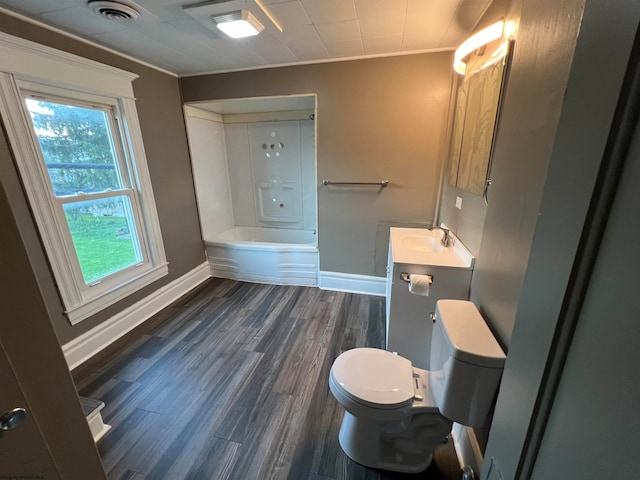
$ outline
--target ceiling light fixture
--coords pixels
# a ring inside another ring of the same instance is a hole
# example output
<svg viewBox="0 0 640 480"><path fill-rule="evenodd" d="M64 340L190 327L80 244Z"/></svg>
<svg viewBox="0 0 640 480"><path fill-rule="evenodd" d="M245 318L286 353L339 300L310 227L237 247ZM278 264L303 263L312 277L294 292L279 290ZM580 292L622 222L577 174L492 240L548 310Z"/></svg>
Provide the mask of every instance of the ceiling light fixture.
<svg viewBox="0 0 640 480"><path fill-rule="evenodd" d="M454 56L454 70L461 75L465 75L466 71L466 63L462 60L469 54L481 47L503 37L504 21L499 21L480 31L470 37L461 44L456 50Z"/></svg>
<svg viewBox="0 0 640 480"><path fill-rule="evenodd" d="M243 38L257 35L265 28L252 13L246 10L239 10L219 15L212 15L210 18L222 32L232 38Z"/></svg>

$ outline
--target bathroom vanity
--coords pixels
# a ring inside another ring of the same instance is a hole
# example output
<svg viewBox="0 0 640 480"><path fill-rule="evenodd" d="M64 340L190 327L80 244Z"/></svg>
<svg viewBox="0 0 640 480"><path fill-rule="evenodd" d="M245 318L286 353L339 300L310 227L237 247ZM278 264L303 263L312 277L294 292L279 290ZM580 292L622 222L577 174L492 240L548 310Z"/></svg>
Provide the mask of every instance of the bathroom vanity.
<svg viewBox="0 0 640 480"><path fill-rule="evenodd" d="M413 228L391 228L387 271L386 310L386 349L409 359L417 368L428 369L433 321L430 315L435 313L437 299L468 299L472 272L475 258L455 236L453 245L445 247L440 243L443 231ZM428 290L428 296L410 294L408 279L411 274L430 275L433 280Z"/></svg>

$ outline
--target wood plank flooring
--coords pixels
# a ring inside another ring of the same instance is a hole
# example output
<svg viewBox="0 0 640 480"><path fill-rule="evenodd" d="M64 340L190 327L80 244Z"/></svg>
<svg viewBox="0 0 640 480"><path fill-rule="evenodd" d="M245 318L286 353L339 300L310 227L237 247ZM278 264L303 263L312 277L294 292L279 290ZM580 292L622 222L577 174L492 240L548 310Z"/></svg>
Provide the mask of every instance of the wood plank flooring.
<svg viewBox="0 0 640 480"><path fill-rule="evenodd" d="M338 434L343 412L328 390L328 377L331 364L342 351L361 346L383 347L384 340L384 298L320 290L316 288L253 284L213 278L203 286L146 323L154 328L135 334L73 373L80 395L104 400L103 418L113 427L98 446L110 479L148 480L215 479L290 479L295 480L364 479L413 479L458 480L461 475L451 442L438 448L429 470L417 475L403 475L368 469L348 459L338 445Z"/></svg>

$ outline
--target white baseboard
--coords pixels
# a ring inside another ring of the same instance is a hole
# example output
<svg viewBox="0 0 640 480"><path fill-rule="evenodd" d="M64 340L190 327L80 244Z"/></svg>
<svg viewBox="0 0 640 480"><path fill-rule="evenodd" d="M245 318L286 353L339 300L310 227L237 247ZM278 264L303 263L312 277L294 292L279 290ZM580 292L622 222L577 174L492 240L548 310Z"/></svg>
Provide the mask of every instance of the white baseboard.
<svg viewBox="0 0 640 480"><path fill-rule="evenodd" d="M378 296L386 296L386 277L380 277L341 273L337 272L333 272L319 271L319 288L325 290L344 291L344 292L364 294Z"/></svg>
<svg viewBox="0 0 640 480"><path fill-rule="evenodd" d="M139 301L90 330L62 346L63 351L70 370L72 370L130 331L185 294L209 278L210 274L208 261L200 265L181 277L160 288L145 298Z"/></svg>
<svg viewBox="0 0 640 480"><path fill-rule="evenodd" d="M457 423L453 423L452 436L455 449L461 469L465 466L470 466L475 470L476 474L480 473L483 460L483 455L473 429Z"/></svg>

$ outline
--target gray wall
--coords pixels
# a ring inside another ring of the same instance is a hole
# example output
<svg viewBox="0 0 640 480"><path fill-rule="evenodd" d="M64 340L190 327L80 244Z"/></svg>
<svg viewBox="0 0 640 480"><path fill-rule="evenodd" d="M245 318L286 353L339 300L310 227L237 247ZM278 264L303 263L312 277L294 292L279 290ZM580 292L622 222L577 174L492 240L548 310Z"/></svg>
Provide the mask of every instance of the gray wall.
<svg viewBox="0 0 640 480"><path fill-rule="evenodd" d="M527 437L535 411L540 388L547 380L545 368L569 283L594 185L605 147L629 54L640 17L640 4L632 0L613 3L602 0L587 0L583 7L582 1L566 2L524 0L518 42L527 54L529 74L516 82L523 87L519 96L530 98L545 90L546 81L535 76L535 71L556 71L558 88L553 90L560 99L545 97L537 98L547 109L533 109L527 116L536 128L521 138L532 140L531 150L537 139L553 139L551 155L539 151L540 160L548 163L546 177L535 181L543 183L542 199L528 217L536 225L530 249L518 263L526 269L518 302L509 301L509 311L515 310L515 321L485 458L494 458L505 479L514 478L522 454L528 451ZM591 442L617 442L616 427L599 425L599 435L590 430L604 412L594 413L589 398L579 396L579 389L571 379L573 364L570 363L566 385L568 396L559 398L555 415L563 416L570 415L573 431L571 442L586 438ZM497 253L500 246L520 238L520 228L505 229L491 219L488 209L482 249L490 238ZM622 400L615 407L623 422L637 417L636 398L626 384L609 385L613 388L607 394ZM570 455L574 450L566 443L555 443L557 431L553 426L543 445L542 456L555 448L556 455ZM589 356L597 353L583 350L588 343L598 344L601 334L587 324L584 331L589 340L576 337L575 354ZM486 266L484 280L497 286L508 271ZM531 166L525 162L519 175L516 168L508 169L510 181L533 176ZM607 380L596 378L588 368L579 367L584 379L602 387ZM555 104L562 100L557 128L550 131L549 117L556 118ZM583 457L575 460L555 457L557 462L587 462L584 468L594 463ZM529 150L523 148L514 158L529 159ZM634 309L633 299L628 296L623 308ZM563 87L561 71L569 68L569 76ZM554 473L543 478L567 478L562 473ZM506 189L503 201L515 202ZM622 349L626 332L618 330ZM617 279L609 279L609 286L619 287ZM483 470L485 479L490 469L486 460ZM577 46L569 52L565 49L571 43ZM612 472L609 478L625 478ZM630 445L622 443L617 446L625 450ZM577 473L570 478L603 478L583 477ZM513 76L510 83L515 89Z"/></svg>
<svg viewBox="0 0 640 480"><path fill-rule="evenodd" d="M446 173L443 179L442 194L439 208L438 221L445 224L456 233L456 234L477 258L480 251L481 242L483 237L484 225L487 207L482 197L461 189L449 184ZM517 23L521 4L521 0L494 0L479 22L475 30L476 32L500 20L507 20ZM462 201L462 209L455 208L456 197L460 197ZM455 74L453 82L459 82L459 75ZM450 138L447 138L447 156L449 153L449 146ZM456 104L452 103L450 107L451 113ZM448 126L450 130L452 119L450 116ZM490 172L487 177L492 177ZM453 101L456 96L452 96ZM496 143L498 142L496 134Z"/></svg>
<svg viewBox="0 0 640 480"><path fill-rule="evenodd" d="M637 274L640 269L640 259L635 242L628 242L640 234L640 215L629 215L629 205L640 205L640 191L637 187L637 180L640 176L640 124L636 129L634 146L629 157L607 226L595 268L573 339L533 473L532 479L573 478L598 480L608 478L638 478L638 467L628 453L640 450L640 416L637 411L640 400L640 385L637 381L637 367L640 363L640 351L637 342L640 332L638 317L640 310L640 297L637 293ZM613 278L617 288L610 288ZM575 441L586 438L590 441Z"/></svg>
<svg viewBox="0 0 640 480"><path fill-rule="evenodd" d="M75 326L71 326L63 313L63 309L20 184L18 175L12 160L5 150L0 151L0 177L6 189L40 286L41 292L24 289L24 301L42 294L60 342L65 343L90 329L166 284L188 272L205 261L204 250L200 234L180 92L177 78L53 32L0 13L0 30L7 33L136 73L140 76L133 83L142 133L166 252L169 263L169 275ZM5 140L0 138L1 144L6 145Z"/></svg>
<svg viewBox="0 0 640 480"><path fill-rule="evenodd" d="M454 231L468 249L477 257L479 253L482 239L486 212L486 205L482 197L461 189L449 184L445 175L443 182L441 202L439 208L439 222L443 223L453 231ZM455 207L456 197L462 198L462 208L459 209Z"/></svg>
<svg viewBox="0 0 640 480"><path fill-rule="evenodd" d="M279 68L182 78L181 83L185 102L230 98L317 93L317 153L320 268L324 271L369 275L385 276L389 224L430 223L433 219L437 201L439 181L444 155L443 145L450 90L452 52L446 52ZM322 179L341 181L369 181L390 180L390 185L384 189L368 187L349 188L320 186Z"/></svg>
<svg viewBox="0 0 640 480"><path fill-rule="evenodd" d="M489 204L484 215L483 233L471 287L471 297L489 322L505 348L509 346L521 289L537 218L549 160L563 100L581 14L582 0L557 3L553 1L536 2L537 8L529 2L523 6L523 18L516 36L515 47L503 100L500 123L496 136L491 176L492 185L489 191ZM503 12L495 12L495 21L501 16L517 24L520 16L521 0L503 6ZM467 200L467 205L476 206L477 216L470 212L469 217L480 219L483 215L481 203ZM446 198L442 203L450 203L452 199Z"/></svg>

